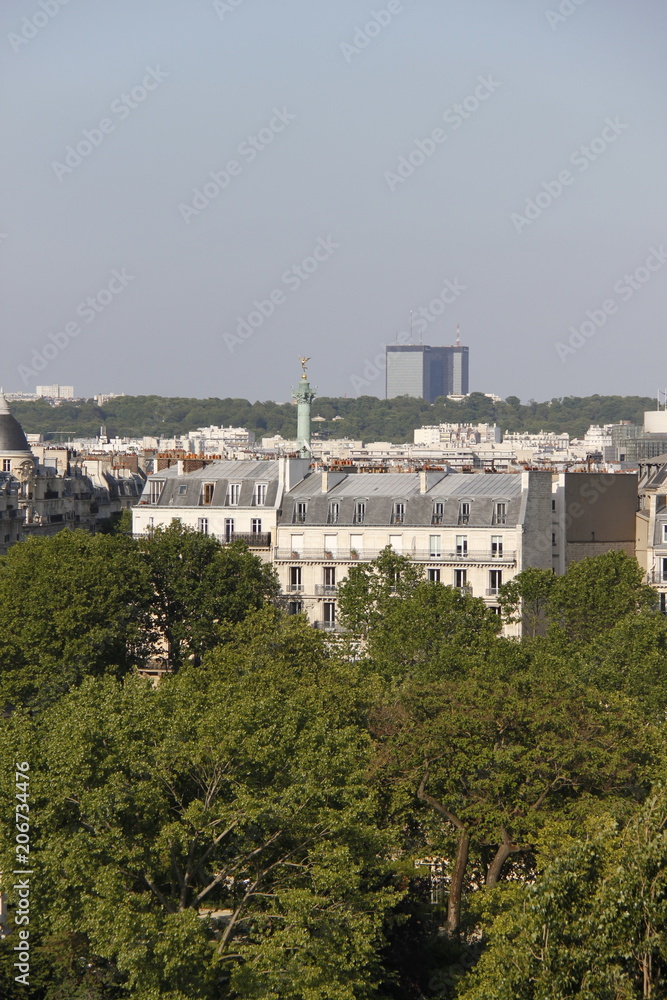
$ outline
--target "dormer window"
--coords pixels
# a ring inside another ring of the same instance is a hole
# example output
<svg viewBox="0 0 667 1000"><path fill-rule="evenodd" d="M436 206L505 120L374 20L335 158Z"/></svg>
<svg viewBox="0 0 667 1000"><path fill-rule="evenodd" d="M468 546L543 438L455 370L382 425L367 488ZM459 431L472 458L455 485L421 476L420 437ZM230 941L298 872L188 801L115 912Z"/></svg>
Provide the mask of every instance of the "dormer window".
<svg viewBox="0 0 667 1000"><path fill-rule="evenodd" d="M495 501L494 506L493 525L505 525L507 522L507 501Z"/></svg>
<svg viewBox="0 0 667 1000"><path fill-rule="evenodd" d="M459 525L468 525L470 518L471 502L466 500L464 501L460 501L459 505L458 522Z"/></svg>
<svg viewBox="0 0 667 1000"><path fill-rule="evenodd" d="M257 506L263 506L266 504L267 492L267 483L255 483L254 498L254 504Z"/></svg>
<svg viewBox="0 0 667 1000"><path fill-rule="evenodd" d="M212 503L215 485L214 483L205 483L202 485L201 502L202 505L209 505Z"/></svg>
<svg viewBox="0 0 667 1000"><path fill-rule="evenodd" d="M366 505L365 501L361 500L356 500L354 508L354 524L363 524L365 520L365 513Z"/></svg>
<svg viewBox="0 0 667 1000"><path fill-rule="evenodd" d="M229 483L227 491L227 498L226 502L228 506L237 506L239 503L241 486L237 483Z"/></svg>
<svg viewBox="0 0 667 1000"><path fill-rule="evenodd" d="M444 502L436 502L433 504L432 525L439 525L443 524L444 518Z"/></svg>
<svg viewBox="0 0 667 1000"><path fill-rule="evenodd" d="M337 524L339 520L340 512L340 505L338 501L330 502L328 512L327 523L332 524Z"/></svg>
<svg viewBox="0 0 667 1000"><path fill-rule="evenodd" d="M293 523L305 523L307 515L307 501L297 501L295 504L293 518Z"/></svg>
<svg viewBox="0 0 667 1000"><path fill-rule="evenodd" d="M158 503L166 481L151 480L149 490L149 499L151 504L156 504Z"/></svg>
<svg viewBox="0 0 667 1000"><path fill-rule="evenodd" d="M394 501L392 513L392 524L403 524L405 519L405 502Z"/></svg>

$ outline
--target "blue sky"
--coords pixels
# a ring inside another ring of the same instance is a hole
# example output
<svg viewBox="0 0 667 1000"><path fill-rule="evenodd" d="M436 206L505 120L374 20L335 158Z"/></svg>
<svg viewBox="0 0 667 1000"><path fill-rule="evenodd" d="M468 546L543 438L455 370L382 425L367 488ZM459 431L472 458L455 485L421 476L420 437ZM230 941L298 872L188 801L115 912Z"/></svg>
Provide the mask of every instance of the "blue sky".
<svg viewBox="0 0 667 1000"><path fill-rule="evenodd" d="M108 391L285 400L299 373L298 354L310 355L312 380L325 395L384 395L383 350L415 317L414 332L428 344L454 343L457 322L471 353L471 389L537 399L563 395L655 393L667 380L661 364L667 280L664 178L667 162L664 110L667 10L656 0L633 4L612 0L396 0L323 2L240 0L4 0L0 14L3 83L4 201L0 222L4 385L16 391L46 382L72 383L81 395Z"/></svg>

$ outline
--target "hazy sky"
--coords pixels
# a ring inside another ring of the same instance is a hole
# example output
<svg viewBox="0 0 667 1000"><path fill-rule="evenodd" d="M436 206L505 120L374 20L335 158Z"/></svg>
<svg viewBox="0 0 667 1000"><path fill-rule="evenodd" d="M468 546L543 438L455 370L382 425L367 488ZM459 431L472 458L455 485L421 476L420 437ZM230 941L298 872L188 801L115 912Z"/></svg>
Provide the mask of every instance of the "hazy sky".
<svg viewBox="0 0 667 1000"><path fill-rule="evenodd" d="M374 362L414 316L413 335L428 344L453 344L460 322L462 342L470 347L471 389L538 399L571 394L652 394L667 381L663 360L667 275L666 174L667 10L664 0L281 0L2 0L0 15L3 92L4 204L0 222L3 350L0 380L9 391L32 390L37 383L73 383L77 393L115 392L286 400L299 374L298 354L310 355L312 381L325 395L384 395L384 374Z"/></svg>

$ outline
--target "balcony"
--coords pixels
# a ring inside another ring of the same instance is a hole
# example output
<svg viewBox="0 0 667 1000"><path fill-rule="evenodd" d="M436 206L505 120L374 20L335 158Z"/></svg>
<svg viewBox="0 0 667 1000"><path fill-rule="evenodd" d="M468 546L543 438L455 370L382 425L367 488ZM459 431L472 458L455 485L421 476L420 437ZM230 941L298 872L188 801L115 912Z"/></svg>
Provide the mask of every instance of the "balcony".
<svg viewBox="0 0 667 1000"><path fill-rule="evenodd" d="M306 523L307 513L306 511L298 511L293 513L292 524L302 524Z"/></svg>
<svg viewBox="0 0 667 1000"><path fill-rule="evenodd" d="M240 541L245 543L248 547L255 548L269 548L271 545L271 532L252 532L248 533L238 532L233 532L228 536L221 536L219 540L227 544Z"/></svg>
<svg viewBox="0 0 667 1000"><path fill-rule="evenodd" d="M286 590L288 594L302 594L304 591L304 584L287 584Z"/></svg>
<svg viewBox="0 0 667 1000"><path fill-rule="evenodd" d="M317 621L313 623L315 629L324 631L332 633L341 633L344 631L343 627L334 622Z"/></svg>
<svg viewBox="0 0 667 1000"><path fill-rule="evenodd" d="M315 585L315 596L323 597L326 596L335 596L338 591L338 585Z"/></svg>
<svg viewBox="0 0 667 1000"><path fill-rule="evenodd" d="M479 564L504 564L511 565L516 563L516 551L504 550L501 555L490 550L470 551L466 553L448 552L437 552L426 549L415 550L405 550L400 554L416 562L434 562L440 564L464 565ZM305 548L297 553L293 550L279 547L275 551L275 560L292 561L297 558L302 561L324 562L322 561L345 562L376 559L381 553L383 549L345 549L327 550L316 548Z"/></svg>
<svg viewBox="0 0 667 1000"><path fill-rule="evenodd" d="M501 587L492 587L486 589L485 593L487 597L493 596L497 596L499 594Z"/></svg>
<svg viewBox="0 0 667 1000"><path fill-rule="evenodd" d="M462 596L472 596L473 592L473 587L467 584L459 586L454 585L456 589L460 592Z"/></svg>

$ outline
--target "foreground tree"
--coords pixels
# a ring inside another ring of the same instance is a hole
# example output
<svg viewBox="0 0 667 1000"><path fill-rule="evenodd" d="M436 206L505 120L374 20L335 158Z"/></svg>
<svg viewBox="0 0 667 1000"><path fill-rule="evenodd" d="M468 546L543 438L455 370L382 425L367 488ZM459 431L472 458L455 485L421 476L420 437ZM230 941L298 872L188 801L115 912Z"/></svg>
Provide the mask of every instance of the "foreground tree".
<svg viewBox="0 0 667 1000"><path fill-rule="evenodd" d="M592 801L606 801L608 809L623 815L650 782L657 736L628 699L608 694L602 702L599 693L569 675L567 666L548 659L543 664L523 662L521 651L501 646L495 656L489 656L465 676L409 681L378 706L374 722L380 765L393 793L393 807L403 819L411 851L451 859L446 929L453 936L460 927L465 880L474 861L488 887L497 884L511 855L533 855L540 830L550 816L565 815L584 817Z"/></svg>
<svg viewBox="0 0 667 1000"><path fill-rule="evenodd" d="M462 982L459 996L464 1000L632 1000L667 996L667 799L664 789L658 786L635 817L621 826L605 812L591 815L577 835L556 826L544 833L539 876L534 885L500 892L491 908L497 912L489 932L489 944L474 972Z"/></svg>
<svg viewBox="0 0 667 1000"><path fill-rule="evenodd" d="M89 679L36 720L15 716L8 724L1 752L3 771L12 778L14 755L33 761L31 787L39 823L36 844L40 860L40 943L49 949L62 937L84 968L92 966L111 979L122 996L138 1000L240 997L345 1000L372 995L381 976L378 958L385 916L394 898L385 837L378 828L376 803L366 781L371 751L369 737L355 724L348 707L355 673L329 662L330 684L321 669L327 658L319 635L300 619L281 620L268 610L259 614L256 629L250 621L200 668L186 667L155 689L139 679ZM11 782L5 777L2 786L6 849L0 863L6 871L12 849Z"/></svg>
<svg viewBox="0 0 667 1000"><path fill-rule="evenodd" d="M141 547L146 559L154 592L153 607L157 627L168 643L171 665L177 669L189 656L198 659L218 644L225 625L239 622L251 611L259 608L277 596L279 588L272 567L251 554L242 542L224 546L212 537L174 523L169 528L156 530L150 538L142 539Z"/></svg>
<svg viewBox="0 0 667 1000"><path fill-rule="evenodd" d="M43 706L79 683L84 676L109 674L120 678L143 660L148 653L151 588L147 569L130 537L94 536L82 531L63 531L50 538L34 538L13 547L0 562L0 702Z"/></svg>

